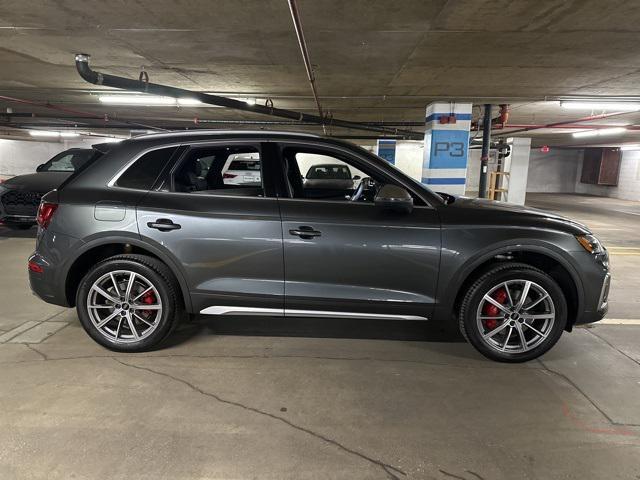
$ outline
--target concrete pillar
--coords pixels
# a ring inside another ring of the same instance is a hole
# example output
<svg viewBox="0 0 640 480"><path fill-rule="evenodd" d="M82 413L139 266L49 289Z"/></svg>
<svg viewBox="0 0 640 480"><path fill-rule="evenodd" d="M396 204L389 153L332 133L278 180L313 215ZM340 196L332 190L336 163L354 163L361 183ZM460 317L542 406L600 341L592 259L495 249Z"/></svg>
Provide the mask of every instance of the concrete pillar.
<svg viewBox="0 0 640 480"><path fill-rule="evenodd" d="M426 121L425 142L422 177L422 182L433 189L447 193L464 195L465 186L472 104L466 103L436 102L427 106L426 113Z"/></svg>
<svg viewBox="0 0 640 480"><path fill-rule="evenodd" d="M386 160L391 164L395 165L396 155L396 140L390 139L377 139L377 155Z"/></svg>
<svg viewBox="0 0 640 480"><path fill-rule="evenodd" d="M510 154L504 160L504 171L509 173L507 184L507 193L506 198L507 202L517 204L523 205L525 202L529 164L531 138L516 138L507 138L507 142L511 147Z"/></svg>

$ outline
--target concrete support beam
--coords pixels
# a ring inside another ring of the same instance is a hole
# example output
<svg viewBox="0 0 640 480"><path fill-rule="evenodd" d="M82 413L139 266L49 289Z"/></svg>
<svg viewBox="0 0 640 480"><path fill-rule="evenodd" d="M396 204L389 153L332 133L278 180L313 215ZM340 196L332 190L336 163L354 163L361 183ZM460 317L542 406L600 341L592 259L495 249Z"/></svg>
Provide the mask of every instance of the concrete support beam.
<svg viewBox="0 0 640 480"><path fill-rule="evenodd" d="M531 138L508 138L507 142L511 147L510 154L504 160L504 171L509 173L509 177L507 183L507 195L506 197L508 202L523 205L525 202L529 164Z"/></svg>
<svg viewBox="0 0 640 480"><path fill-rule="evenodd" d="M426 113L426 121L425 142L422 177L422 182L432 188L451 194L464 194L465 188L469 135L472 107L472 103L452 103L436 102L427 106Z"/></svg>

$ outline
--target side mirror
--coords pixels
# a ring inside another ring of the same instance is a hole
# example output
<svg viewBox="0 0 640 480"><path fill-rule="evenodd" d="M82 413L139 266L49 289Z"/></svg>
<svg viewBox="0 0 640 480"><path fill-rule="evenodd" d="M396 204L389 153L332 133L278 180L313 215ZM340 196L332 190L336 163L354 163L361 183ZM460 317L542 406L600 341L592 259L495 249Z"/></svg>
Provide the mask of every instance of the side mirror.
<svg viewBox="0 0 640 480"><path fill-rule="evenodd" d="M41 164L37 166L36 171L36 172L40 172L44 170L45 164Z"/></svg>
<svg viewBox="0 0 640 480"><path fill-rule="evenodd" d="M353 180L359 180L362 178L358 175L354 175L352 179Z"/></svg>
<svg viewBox="0 0 640 480"><path fill-rule="evenodd" d="M385 184L379 190L374 199L375 205L382 208L398 212L409 213L413 210L413 199L407 190L398 186L390 184Z"/></svg>

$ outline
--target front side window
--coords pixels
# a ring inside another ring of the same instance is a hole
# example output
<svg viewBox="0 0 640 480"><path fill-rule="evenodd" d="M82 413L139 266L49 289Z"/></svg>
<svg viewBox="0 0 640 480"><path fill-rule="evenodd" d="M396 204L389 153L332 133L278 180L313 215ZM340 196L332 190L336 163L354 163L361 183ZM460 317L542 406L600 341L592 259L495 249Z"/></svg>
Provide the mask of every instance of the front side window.
<svg viewBox="0 0 640 480"><path fill-rule="evenodd" d="M223 195L253 196L257 197L264 196L262 177L262 166L260 153L257 147L245 145L235 145L200 148L191 149L175 171L173 177L173 190L177 192Z"/></svg>
<svg viewBox="0 0 640 480"><path fill-rule="evenodd" d="M375 195L376 187L384 183L377 173L370 171L364 171L354 165L350 159L333 153L290 147L284 149L283 154L290 194L295 198L300 198L322 200L372 202Z"/></svg>
<svg viewBox="0 0 640 480"><path fill-rule="evenodd" d="M120 176L116 182L116 186L127 188L145 190L151 189L163 169L177 149L179 147L169 147L167 148L162 148L150 151L143 155Z"/></svg>

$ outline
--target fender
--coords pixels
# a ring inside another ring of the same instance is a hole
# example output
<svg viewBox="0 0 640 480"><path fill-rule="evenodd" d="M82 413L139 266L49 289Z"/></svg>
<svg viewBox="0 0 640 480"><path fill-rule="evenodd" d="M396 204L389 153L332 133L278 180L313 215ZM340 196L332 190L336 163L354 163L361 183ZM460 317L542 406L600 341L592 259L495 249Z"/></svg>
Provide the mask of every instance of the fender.
<svg viewBox="0 0 640 480"><path fill-rule="evenodd" d="M452 274L448 283L458 287L453 291L449 290L442 298L438 309L444 312L450 312L464 282L474 270L497 255L513 252L533 252L547 256L558 262L569 274L576 288L578 304L578 313L584 310L584 288L582 280L577 271L570 256L565 255L563 250L550 242L528 239L514 239L490 246L482 250L469 259Z"/></svg>
<svg viewBox="0 0 640 480"><path fill-rule="evenodd" d="M120 235L101 236L82 244L73 257L65 266L63 273L64 282L61 284L65 286L71 266L75 263L78 258L91 249L104 245L111 244L129 244L150 252L156 256L167 265L178 281L187 311L192 312L192 305L188 287L182 267L165 251L150 243L141 241L138 235L128 232L121 232Z"/></svg>

